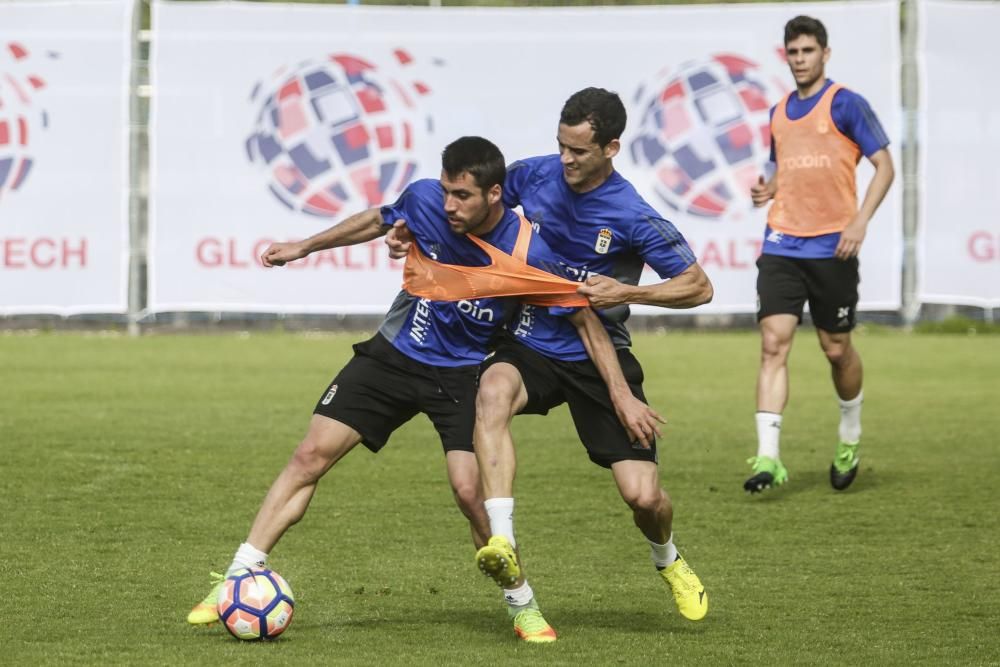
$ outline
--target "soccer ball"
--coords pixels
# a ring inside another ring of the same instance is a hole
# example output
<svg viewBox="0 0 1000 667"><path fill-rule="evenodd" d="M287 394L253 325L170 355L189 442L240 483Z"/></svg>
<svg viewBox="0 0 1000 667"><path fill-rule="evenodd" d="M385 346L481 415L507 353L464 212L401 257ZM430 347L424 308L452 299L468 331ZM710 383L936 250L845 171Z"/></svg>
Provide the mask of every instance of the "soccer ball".
<svg viewBox="0 0 1000 667"><path fill-rule="evenodd" d="M226 628L235 637L242 640L274 639L290 625L294 609L294 599L288 583L276 572L266 569L253 568L239 570L226 579L220 591L218 601L218 613Z"/></svg>

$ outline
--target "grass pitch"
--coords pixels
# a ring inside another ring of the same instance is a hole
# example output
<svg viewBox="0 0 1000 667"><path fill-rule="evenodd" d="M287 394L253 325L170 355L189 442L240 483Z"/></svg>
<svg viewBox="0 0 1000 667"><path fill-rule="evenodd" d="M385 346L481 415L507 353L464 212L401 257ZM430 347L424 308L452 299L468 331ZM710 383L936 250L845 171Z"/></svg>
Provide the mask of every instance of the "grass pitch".
<svg viewBox="0 0 1000 667"><path fill-rule="evenodd" d="M207 592L209 569L225 568L246 532L262 496L303 433L313 404L360 336L155 336L136 339L74 335L0 335L0 573L3 584L0 648L4 664L578 664L995 664L1000 660L1000 535L995 486L1000 472L1000 337L858 332L857 341L866 369L862 471L851 490L836 494L826 482L839 418L825 362L810 329L801 330L791 359L791 399L784 422L782 457L791 475L787 486L750 498L741 489L755 445L753 414L758 342L755 333L672 333L635 339L651 403L670 419L661 448L661 476L675 503L675 540L710 592L710 616L696 625L681 618L649 561L648 550L605 471L588 462L564 407L549 416L515 419L519 456L517 529L534 588L561 640L549 646L522 646L515 640L495 587L476 573L466 524L451 501L438 440L423 416L406 425L378 457L358 448L326 475L304 521L288 532L269 564L291 582L298 603L291 629L275 643L247 644L231 639L220 626L194 628L183 622L188 609Z"/></svg>

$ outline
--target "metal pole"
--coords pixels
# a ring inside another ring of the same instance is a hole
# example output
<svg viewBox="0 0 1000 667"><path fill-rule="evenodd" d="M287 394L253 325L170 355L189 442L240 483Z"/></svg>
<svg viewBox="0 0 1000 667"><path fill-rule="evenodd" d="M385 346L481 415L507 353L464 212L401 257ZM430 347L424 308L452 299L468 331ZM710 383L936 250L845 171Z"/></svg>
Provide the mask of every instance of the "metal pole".
<svg viewBox="0 0 1000 667"><path fill-rule="evenodd" d="M130 78L129 93L130 98L129 131L129 263L127 330L129 336L137 336L141 333L140 320L144 304L143 268L145 264L143 212L144 199L142 191L142 156L141 143L143 136L145 121L141 119L143 109L139 94L139 87L141 83L140 63L141 53L140 35L142 18L141 0L134 0L132 17Z"/></svg>
<svg viewBox="0 0 1000 667"><path fill-rule="evenodd" d="M919 186L918 181L918 125L919 81L916 57L918 36L918 0L902 0L901 48L901 87L903 114L902 170L903 182L903 230L904 250L902 266L902 318L904 326L909 329L918 321L921 306L917 292L917 246Z"/></svg>

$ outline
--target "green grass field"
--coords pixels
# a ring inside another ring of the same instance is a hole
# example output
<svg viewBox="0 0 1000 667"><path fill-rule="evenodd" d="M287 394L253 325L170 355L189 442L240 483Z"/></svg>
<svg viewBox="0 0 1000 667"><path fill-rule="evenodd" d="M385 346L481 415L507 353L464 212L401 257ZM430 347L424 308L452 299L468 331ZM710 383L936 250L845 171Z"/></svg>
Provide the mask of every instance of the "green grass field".
<svg viewBox="0 0 1000 667"><path fill-rule="evenodd" d="M746 497L741 488L755 444L753 417L758 338L755 333L671 333L636 337L651 402L670 419L661 448L661 475L675 502L675 540L710 592L711 612L697 625L680 618L606 472L588 462L565 411L514 420L519 449L517 529L537 595L561 639L551 646L517 644L496 589L474 569L466 525L450 499L439 444L425 417L410 422L378 457L359 448L327 474L304 521L287 533L269 563L290 581L298 600L292 628L276 643L239 643L220 626L189 628L183 616L207 591L209 569L224 569L247 530L260 499L302 435L314 402L360 336L251 335L122 337L70 334L0 335L0 572L3 592L0 648L3 664L435 664L713 665L718 664L998 664L1000 660L1000 523L995 485L1000 475L1000 336L914 335L869 329L856 337L867 371L862 471L851 490L837 494L826 482L838 417L826 366L810 329L802 330L792 355L792 399L784 421L783 454L791 482L761 497Z"/></svg>

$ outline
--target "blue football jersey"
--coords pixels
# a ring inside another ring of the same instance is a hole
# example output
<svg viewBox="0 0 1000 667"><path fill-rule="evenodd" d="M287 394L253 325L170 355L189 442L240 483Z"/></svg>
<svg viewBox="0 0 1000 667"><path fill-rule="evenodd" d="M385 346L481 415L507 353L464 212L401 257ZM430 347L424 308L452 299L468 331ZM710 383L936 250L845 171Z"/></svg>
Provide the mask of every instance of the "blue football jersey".
<svg viewBox="0 0 1000 667"><path fill-rule="evenodd" d="M837 129L858 146L863 155L870 158L873 154L889 145L889 139L869 104L862 96L848 89L840 89L834 96L831 106L831 115ZM829 258L833 256L840 239L840 232L811 237L798 237L777 232L766 225L761 253L808 259ZM802 100L794 92L781 101L787 99L786 114L790 120L798 120L810 112L833 83L829 78L820 91ZM775 162L775 145L771 145L771 163ZM771 107L772 119L776 107Z"/></svg>
<svg viewBox="0 0 1000 667"><path fill-rule="evenodd" d="M414 296L404 290L397 295L379 330L398 350L409 357L426 364L452 367L479 363L487 356L490 339L515 313L520 302L511 298L484 298L454 302L434 301ZM443 209L444 193L438 180L424 179L411 183L394 203L381 208L383 224L390 227L397 219L404 219L419 248L426 256L443 263L470 266L483 266L489 263L487 255L466 237L451 230ZM481 239L505 252L512 253L521 223L516 213L507 208L500 223ZM562 268L562 261L534 234L527 253L527 263L550 273ZM566 277L563 269L557 274ZM569 313L573 309L560 309Z"/></svg>
<svg viewBox="0 0 1000 667"><path fill-rule="evenodd" d="M550 155L517 161L509 167L504 190L504 202L509 206L521 206L524 214L548 245L570 267L571 279L583 282L591 274L604 275L632 285L638 284L644 265L648 264L663 279L671 278L683 272L696 261L694 254L679 231L642 199L631 184L615 171L599 188L585 193L575 193L565 182L559 155ZM581 360L587 357L586 349L568 321L538 308L524 305L520 317L509 327L520 341L543 355L566 360ZM615 347L628 347L631 341L624 323L630 313L626 305L600 312Z"/></svg>

